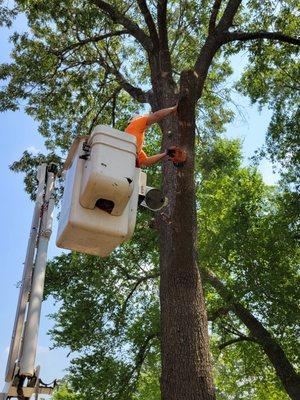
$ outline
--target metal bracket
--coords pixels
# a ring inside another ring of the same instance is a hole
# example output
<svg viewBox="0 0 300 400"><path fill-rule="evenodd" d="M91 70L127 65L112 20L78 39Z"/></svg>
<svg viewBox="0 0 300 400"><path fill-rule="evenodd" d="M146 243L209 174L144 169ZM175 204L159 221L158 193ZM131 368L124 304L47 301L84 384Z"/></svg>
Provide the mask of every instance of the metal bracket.
<svg viewBox="0 0 300 400"><path fill-rule="evenodd" d="M46 384L39 378L40 370L40 366L38 366L33 377L27 379L26 386L23 386L25 380L24 377L16 376L14 380L5 384L4 391L0 393L0 400L7 400L12 398L16 398L19 400L25 400L30 399L31 396L35 395L35 399L37 400L39 394L52 395L54 389L58 386L58 382L55 380L50 384Z"/></svg>

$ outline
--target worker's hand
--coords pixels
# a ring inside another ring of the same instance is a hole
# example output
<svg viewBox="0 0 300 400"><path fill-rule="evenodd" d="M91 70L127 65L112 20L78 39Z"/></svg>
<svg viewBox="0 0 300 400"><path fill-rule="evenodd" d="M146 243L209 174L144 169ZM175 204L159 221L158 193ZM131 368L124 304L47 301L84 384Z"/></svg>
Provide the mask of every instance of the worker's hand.
<svg viewBox="0 0 300 400"><path fill-rule="evenodd" d="M173 160L172 159L175 155L177 147L176 146L172 146L166 150L166 154L169 158L169 160Z"/></svg>
<svg viewBox="0 0 300 400"><path fill-rule="evenodd" d="M167 149L167 155L169 156L169 160L173 162L174 166L178 167L182 167L186 161L187 155L186 151L182 149L177 146L171 146L171 147Z"/></svg>

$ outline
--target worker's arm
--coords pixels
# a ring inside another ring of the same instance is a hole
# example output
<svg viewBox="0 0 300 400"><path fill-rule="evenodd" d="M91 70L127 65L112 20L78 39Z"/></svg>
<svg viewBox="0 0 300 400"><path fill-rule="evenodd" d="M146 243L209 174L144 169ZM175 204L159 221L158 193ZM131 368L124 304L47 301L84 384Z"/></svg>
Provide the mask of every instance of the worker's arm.
<svg viewBox="0 0 300 400"><path fill-rule="evenodd" d="M139 163L141 167L143 166L147 167L152 165L160 161L165 157L167 156L167 152L163 152L152 156L147 157L147 156L141 160L140 161Z"/></svg>
<svg viewBox="0 0 300 400"><path fill-rule="evenodd" d="M176 105L172 107L159 110L153 113L148 115L147 126L147 127L153 124L154 123L158 122L167 116L171 114L176 112L177 108L177 103Z"/></svg>

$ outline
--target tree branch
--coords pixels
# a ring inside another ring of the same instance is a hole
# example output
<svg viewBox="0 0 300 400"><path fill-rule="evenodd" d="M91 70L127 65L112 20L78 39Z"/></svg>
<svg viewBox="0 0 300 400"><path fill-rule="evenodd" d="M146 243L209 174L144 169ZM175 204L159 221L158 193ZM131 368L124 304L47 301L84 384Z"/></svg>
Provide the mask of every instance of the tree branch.
<svg viewBox="0 0 300 400"><path fill-rule="evenodd" d="M170 53L168 39L168 35L167 12L167 0L158 0L157 5L157 18L158 22L159 42L160 58L159 56L160 62L160 67L162 74L163 78L169 77L171 81L173 81L172 76L172 66Z"/></svg>
<svg viewBox="0 0 300 400"><path fill-rule="evenodd" d="M223 0L215 0L214 4L213 5L212 11L209 23L209 30L208 28L209 34L210 34L214 32L216 25L216 21L217 17L222 1Z"/></svg>
<svg viewBox="0 0 300 400"><path fill-rule="evenodd" d="M150 101L149 96L150 98L150 93L148 92L144 92L141 88L133 86L133 85L129 83L123 75L117 70L107 65L107 69L110 73L114 74L118 82L127 93L131 95L134 99L140 103L149 103Z"/></svg>
<svg viewBox="0 0 300 400"><path fill-rule="evenodd" d="M233 339L230 340L221 344L218 346L219 350L223 350L226 347L236 343L244 341L257 342L257 340L255 338L246 336L240 336L240 337Z"/></svg>
<svg viewBox="0 0 300 400"><path fill-rule="evenodd" d="M140 347L139 351L136 356L135 360L136 362L134 366L129 375L128 383L136 371L138 375L147 355L148 350L152 340L158 336L158 333L151 333L146 337L144 342L142 346Z"/></svg>
<svg viewBox="0 0 300 400"><path fill-rule="evenodd" d="M159 275L159 273L155 273L140 277L135 283L127 296L123 304L120 312L120 316L123 317L123 314L124 316L128 304L131 298L134 294L139 285L144 282L150 279L154 279L158 277Z"/></svg>
<svg viewBox="0 0 300 400"><path fill-rule="evenodd" d="M88 135L90 135L94 127L97 122L97 120L99 116L108 103L116 96L116 94L120 92L121 88L120 87L115 90L114 91L111 96L109 96L105 102L103 104L94 117L95 118L93 118L88 131Z"/></svg>
<svg viewBox="0 0 300 400"><path fill-rule="evenodd" d="M127 30L121 30L119 31L111 32L106 34L93 36L82 40L78 40L78 42L69 45L62 49L48 49L49 52L55 55L60 57L63 56L69 51L82 46L89 43L96 43L100 41L110 37L119 36L124 34L128 34L130 32Z"/></svg>
<svg viewBox="0 0 300 400"><path fill-rule="evenodd" d="M160 43L164 49L165 48L168 47L168 43L167 24L167 0L158 0L157 7L157 15L158 23L159 35Z"/></svg>
<svg viewBox="0 0 300 400"><path fill-rule="evenodd" d="M249 311L236 299L234 295L217 276L207 269L201 269L202 277L211 284L236 315L246 326L255 340L260 344L275 369L277 374L289 396L294 400L299 399L300 393L300 377L295 370L293 366L288 359L283 349L277 341L257 318Z"/></svg>
<svg viewBox="0 0 300 400"><path fill-rule="evenodd" d="M262 39L274 40L282 42L284 42L296 45L300 45L300 38L292 37L279 32L278 32L256 31L258 32L233 32L229 33L229 31L226 35L226 40L227 42L236 41L244 41Z"/></svg>
<svg viewBox="0 0 300 400"><path fill-rule="evenodd" d="M243 0L229 0L222 17L221 18L217 26L217 30L222 31L227 31L230 27L232 24L234 17L235 16L242 1Z"/></svg>
<svg viewBox="0 0 300 400"><path fill-rule="evenodd" d="M154 45L157 45L159 41L158 35L155 24L153 20L152 16L149 10L147 5L146 0L137 0L137 2L142 13L144 17L146 23L149 30L150 36L152 41Z"/></svg>
<svg viewBox="0 0 300 400"><path fill-rule="evenodd" d="M212 61L215 54L222 44L226 43L226 36L229 32L228 31L229 27L231 26L235 15L242 1L243 0L229 0L226 7L224 12L219 22L215 28L212 28L215 23L220 6L219 1L215 0L211 17L210 23L210 33L201 49L194 66L195 74L197 81L197 91L196 100L200 98L202 93L206 77L207 77L208 71Z"/></svg>
<svg viewBox="0 0 300 400"><path fill-rule="evenodd" d="M139 349L139 350L135 357L135 364L134 364L132 369L127 373L124 384L121 388L118 394L120 396L124 394L125 390L124 390L128 385L132 379L135 374L136 374L136 380L139 377L141 369L146 358L148 354L149 349L151 345L151 341L156 337L158 336L158 333L152 333L145 337L145 341L144 342Z"/></svg>
<svg viewBox="0 0 300 400"><path fill-rule="evenodd" d="M179 15L178 20L177 27L175 31L175 37L170 49L170 54L172 54L178 42L178 41L182 35L182 30L184 23L184 19L183 19L185 8L186 3L182 4L181 0L179 3Z"/></svg>
<svg viewBox="0 0 300 400"><path fill-rule="evenodd" d="M215 321L216 319L221 317L227 315L230 310L231 310L230 307L221 307L208 314L208 320L211 321Z"/></svg>
<svg viewBox="0 0 300 400"><path fill-rule="evenodd" d="M208 71L210 67L215 54L222 44L221 40L218 37L222 35L217 36L213 35L209 35L201 49L194 66L195 74L197 81L197 99L200 98L204 87L205 81L207 77Z"/></svg>
<svg viewBox="0 0 300 400"><path fill-rule="evenodd" d="M119 70L114 66L110 66L106 61L102 55L101 55L98 50L98 61L101 66L109 73L115 76L117 80L121 87L137 101L141 103L149 103L150 101L150 94L149 92L145 92L141 89L130 84Z"/></svg>
<svg viewBox="0 0 300 400"><path fill-rule="evenodd" d="M122 12L118 11L116 7L102 0L92 0L93 5L94 4L101 10L114 22L120 24L130 32L138 41L147 52L151 52L153 48L152 42L149 36L135 23L129 18L125 16Z"/></svg>

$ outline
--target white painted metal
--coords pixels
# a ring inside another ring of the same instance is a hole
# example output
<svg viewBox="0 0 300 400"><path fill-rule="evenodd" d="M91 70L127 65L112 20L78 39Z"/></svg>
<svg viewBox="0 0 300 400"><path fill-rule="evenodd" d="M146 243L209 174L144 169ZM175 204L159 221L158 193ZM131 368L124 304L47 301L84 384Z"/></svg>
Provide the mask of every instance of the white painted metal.
<svg viewBox="0 0 300 400"><path fill-rule="evenodd" d="M20 352L21 341L29 292L30 288L33 264L37 235L39 227L40 214L43 201L44 189L45 184L46 164L42 164L38 169L38 187L35 206L32 221L24 265L22 281L19 293L17 308L8 359L5 376L6 382L12 381L15 368Z"/></svg>
<svg viewBox="0 0 300 400"><path fill-rule="evenodd" d="M141 205L153 211L158 211L165 207L166 206L168 202L167 198L163 196L162 191L158 189L152 187L146 186L145 197Z"/></svg>
<svg viewBox="0 0 300 400"><path fill-rule="evenodd" d="M69 163L70 166L66 173L64 193L61 208L60 217L57 235L57 246L90 254L98 255L102 257L106 257L118 246L124 241L129 239L132 235L135 227L139 189L140 168L134 168L133 183L133 192L128 203L121 216L112 215L96 207L92 209L82 207L79 200L84 169L87 161L80 158L84 153L82 150L83 139L78 145L72 159ZM117 168L122 169L122 165L119 164ZM101 158L97 162L99 163L103 162ZM101 179L101 174L98 178Z"/></svg>
<svg viewBox="0 0 300 400"><path fill-rule="evenodd" d="M135 174L136 154L136 138L129 134L125 133L104 125L97 125L93 131L87 143L90 148L90 155L84 165L81 187L80 200L81 205L85 208L94 209L97 200L101 198L112 201L114 204L111 215L118 216L122 215L131 197L133 190L133 182Z"/></svg>
<svg viewBox="0 0 300 400"><path fill-rule="evenodd" d="M20 360L20 376L34 376L37 343L41 309L43 297L44 284L47 258L47 253L49 241L52 231L52 216L54 205L54 200L53 193L55 176L53 172L48 172L47 177L47 183L45 197L42 211L42 215L38 241L36 258L33 273L30 296L27 315L24 332L22 348L22 352Z"/></svg>
<svg viewBox="0 0 300 400"><path fill-rule="evenodd" d="M146 194L147 186L147 175L146 173L141 171L140 175L139 184L139 194L143 196L147 195Z"/></svg>
<svg viewBox="0 0 300 400"><path fill-rule="evenodd" d="M43 292L48 243L51 234L52 226L52 214L54 206L54 199L53 195L55 175L53 172L47 172L47 166L44 164L38 168L38 187L29 240L28 244L16 314L6 372L6 383L2 393L0 393L0 400L5 400L15 397L19 398L24 397L29 398L34 394L40 393L47 394L51 394L54 389L50 387L44 387L40 384L39 375L40 367L34 368L40 315ZM29 378L24 381L24 377ZM35 264L33 261L35 255ZM23 386L23 380L26 386Z"/></svg>

